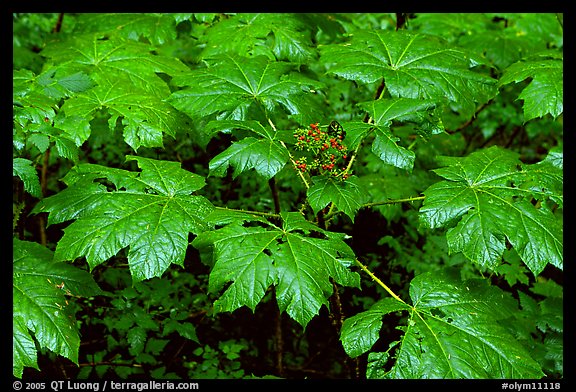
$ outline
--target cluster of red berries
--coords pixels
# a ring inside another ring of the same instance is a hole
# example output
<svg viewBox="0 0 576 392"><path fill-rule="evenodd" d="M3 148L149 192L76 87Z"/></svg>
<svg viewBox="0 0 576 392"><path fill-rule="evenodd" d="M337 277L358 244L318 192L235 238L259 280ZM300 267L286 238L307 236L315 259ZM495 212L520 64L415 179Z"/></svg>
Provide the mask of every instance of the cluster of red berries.
<svg viewBox="0 0 576 392"><path fill-rule="evenodd" d="M307 151L309 156L302 156L295 160L296 168L303 172L308 172L312 175L319 174L327 174L344 180L350 176L346 169L347 151L347 147L343 144L344 132L335 130L330 125L326 131L321 129L318 123L315 124L310 124L310 129L298 129L293 133L296 140L295 146L298 151Z"/></svg>

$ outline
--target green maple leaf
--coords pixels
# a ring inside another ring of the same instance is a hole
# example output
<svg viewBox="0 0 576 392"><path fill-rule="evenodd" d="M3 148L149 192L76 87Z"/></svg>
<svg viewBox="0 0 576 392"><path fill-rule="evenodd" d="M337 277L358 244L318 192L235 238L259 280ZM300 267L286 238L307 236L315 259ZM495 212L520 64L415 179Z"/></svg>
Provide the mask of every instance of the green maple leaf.
<svg viewBox="0 0 576 392"><path fill-rule="evenodd" d="M231 146L216 156L209 162L210 175L225 176L230 165L234 167L233 178L246 171L253 169L265 178L270 179L283 168L289 158L288 150L281 143L277 138L277 132L262 126L258 121L226 121L213 121L207 125L207 129L225 129L232 128L247 131L253 136L247 136L238 141L233 142Z"/></svg>
<svg viewBox="0 0 576 392"><path fill-rule="evenodd" d="M364 202L364 198L365 192L357 177L353 176L344 181L336 180L326 176L316 176L312 178L313 185L307 191L307 198L314 212L317 213L331 203L334 203L336 207L346 214L353 221L356 214Z"/></svg>
<svg viewBox="0 0 576 392"><path fill-rule="evenodd" d="M383 324L383 315L403 310L410 314L407 323L402 329L404 333L396 349L395 362L389 371L376 372L373 363L368 371L372 374L381 374L381 378L404 379L446 379L461 378L465 379L490 378L539 378L544 376L540 366L530 355L527 349L520 344L510 331L503 326L503 321L519 310L512 297L481 279L460 280L459 273L456 269L422 274L413 279L410 285L410 295L413 306L388 298L379 301L368 310L346 319L342 326L341 340L346 351L351 357L356 357L370 350L378 338L378 334Z"/></svg>
<svg viewBox="0 0 576 392"><path fill-rule="evenodd" d="M274 62L262 56L250 58L225 56L209 60L207 68L194 69L185 75L174 78L173 83L184 88L173 93L167 101L194 119L215 115L220 119L246 120L250 110L273 112L281 107L290 114L300 114L313 121L316 106L311 99L311 88L316 87L320 84L293 71L294 65L283 62Z"/></svg>
<svg viewBox="0 0 576 392"><path fill-rule="evenodd" d="M101 111L106 109L110 115L109 122L112 131L118 119L122 119L124 126L123 133L125 141L136 151L140 146L149 147L159 147L163 145L163 134L175 137L176 131L186 129L189 125L189 119L157 96L147 94L126 84L116 83L108 85L104 82L99 86L79 96L67 100L62 107L67 116L78 117L91 120Z"/></svg>
<svg viewBox="0 0 576 392"><path fill-rule="evenodd" d="M176 28L174 15L166 14L141 13L137 14L123 13L120 14L112 13L99 14L93 13L78 15L78 19L75 28L76 31L84 33L88 32L99 33L105 32L112 35L116 34L124 38L138 41L140 37L145 37L149 39L152 44L161 45L176 38Z"/></svg>
<svg viewBox="0 0 576 392"><path fill-rule="evenodd" d="M440 103L449 103L464 115L470 117L475 112L477 103L485 103L496 94L496 81L487 76L474 72L470 68L478 63L463 50L449 44L440 38L434 36L403 31L366 31L362 30L354 33L350 41L342 44L321 46L321 61L329 66L329 72L345 78L366 83L373 83L383 78L389 92L394 97L421 99L430 99Z"/></svg>
<svg viewBox="0 0 576 392"><path fill-rule="evenodd" d="M229 215L220 211L216 216L221 222L224 218L230 223L218 230L202 232L191 244L202 252L211 248L213 268L210 274L209 288L211 292L218 293L225 289L213 305L217 311L233 311L242 306L248 306L253 311L271 285L275 286L276 298L281 311L286 311L292 318L305 327L312 318L317 315L322 304L328 306L328 299L333 290L330 278L343 285L359 287L359 275L348 270L348 266L354 258L353 252L342 240L342 235L325 231L308 222L298 213L281 213L283 224L281 228L270 224L259 218L253 218L247 214L233 213ZM246 226L242 224L249 221L260 222L257 226ZM320 234L321 238L312 237L311 233Z"/></svg>
<svg viewBox="0 0 576 392"><path fill-rule="evenodd" d="M88 33L86 34L79 34L67 40L53 42L46 46L41 53L55 64L54 68L64 74L73 74L81 71L89 75L96 84L111 85L118 83L126 84L147 94L163 98L171 94L168 85L158 74L163 73L172 77L187 72L189 68L176 58L152 54L154 48L149 45L131 40L125 40L115 36L107 38L101 33Z"/></svg>
<svg viewBox="0 0 576 392"><path fill-rule="evenodd" d="M207 199L191 194L204 186L204 178L180 168L180 164L176 162L160 161L128 155L127 160L135 160L143 171L139 173L90 164L77 165L64 179L69 187L58 194L44 199L34 208L33 213L49 212L48 225L75 219L64 231L64 235L56 247L55 260L63 261L85 256L91 269L115 255L120 249L129 246L128 261L133 280L138 281L161 275L172 263L182 266L188 243L188 235L207 229L205 218L213 207ZM110 182L113 189L109 190L97 180L103 178Z"/></svg>
<svg viewBox="0 0 576 392"><path fill-rule="evenodd" d="M36 243L13 239L13 375L21 378L24 367L32 367L38 370L36 340L41 348L46 348L77 363L80 340L73 313L65 295L86 296L105 294L97 285L89 273L67 264L54 261L52 251Z"/></svg>
<svg viewBox="0 0 576 392"><path fill-rule="evenodd" d="M43 55L50 58L56 65L50 68L55 75L63 75L65 86L73 87L76 93L65 101L62 110L67 117L80 118L89 121L105 108L111 116L109 120L110 129L114 130L117 119L122 118L124 137L127 143L136 151L140 146L151 147L161 147L164 132L173 137L176 131L188 128L187 118L163 100L171 94L167 84L158 74L173 76L186 72L189 68L177 59L152 54L153 48L148 45L130 40L124 40L116 36L103 39L101 33L83 34L67 40L50 44L42 51ZM85 72L97 86L79 91L86 83L81 77ZM62 77L58 81L62 85Z"/></svg>
<svg viewBox="0 0 576 392"><path fill-rule="evenodd" d="M525 61L520 61L513 64L507 68L499 81L499 86L514 82L518 82L531 78L530 83L523 90L517 98L523 100L524 120L527 121L537 117L542 117L549 114L555 118L563 113L563 61L560 54L553 52L545 52L544 54L536 55Z"/></svg>
<svg viewBox="0 0 576 392"><path fill-rule="evenodd" d="M447 231L447 239L450 252L461 252L469 259L491 269L499 265L508 240L516 250L530 270L537 275L550 263L559 268L563 266L562 223L552 212L550 203L562 206L562 193L563 183L562 170L554 156L534 165L525 165L520 162L516 153L495 146L488 149L475 152L465 158L446 157L441 160L445 167L434 170L437 174L446 179L430 186L424 193L426 198L420 211L421 220L432 229L458 223ZM535 206L533 200L539 202Z"/></svg>
<svg viewBox="0 0 576 392"><path fill-rule="evenodd" d="M205 45L202 54L203 58L213 57L219 55L231 53L243 56L250 55L264 55L271 59L286 60L297 63L303 63L312 58L313 54L311 31L302 18L293 14L261 13L257 14L243 13L222 20L209 28L201 40Z"/></svg>

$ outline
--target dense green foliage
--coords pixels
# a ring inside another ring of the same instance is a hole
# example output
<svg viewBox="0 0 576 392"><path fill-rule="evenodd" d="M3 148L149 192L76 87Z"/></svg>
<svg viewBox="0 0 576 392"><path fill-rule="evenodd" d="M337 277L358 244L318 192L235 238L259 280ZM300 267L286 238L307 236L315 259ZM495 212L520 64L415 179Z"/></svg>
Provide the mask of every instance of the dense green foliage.
<svg viewBox="0 0 576 392"><path fill-rule="evenodd" d="M563 15L556 14L13 14L13 373L15 377L292 378L375 378L380 379L475 378L563 378Z"/></svg>

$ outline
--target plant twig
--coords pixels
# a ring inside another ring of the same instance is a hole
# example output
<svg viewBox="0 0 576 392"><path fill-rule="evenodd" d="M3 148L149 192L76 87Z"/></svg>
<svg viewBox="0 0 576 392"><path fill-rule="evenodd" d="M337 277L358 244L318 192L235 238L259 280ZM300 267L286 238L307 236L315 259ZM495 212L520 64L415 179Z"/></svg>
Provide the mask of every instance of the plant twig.
<svg viewBox="0 0 576 392"><path fill-rule="evenodd" d="M282 314L278 306L276 306L275 329L276 353L276 369L279 376L282 377L284 376L283 355L283 346L282 321ZM272 288L275 299L276 297L276 292L275 287Z"/></svg>
<svg viewBox="0 0 576 392"><path fill-rule="evenodd" d="M404 301L397 295L384 283L377 277L364 265L359 261L355 259L356 264L366 273L378 284L382 287L395 299L405 304L407 303Z"/></svg>
<svg viewBox="0 0 576 392"><path fill-rule="evenodd" d="M274 208L275 214L280 214L281 208L280 209L280 204L279 195L275 179L274 177L273 177L268 180L269 187L270 187L274 203Z"/></svg>
<svg viewBox="0 0 576 392"><path fill-rule="evenodd" d="M47 175L49 163L50 149L48 148L43 156L43 161L41 169L41 192L43 196L46 196L47 188ZM38 219L39 226L41 245L46 246L47 245L46 224L45 218L43 216L39 216Z"/></svg>
<svg viewBox="0 0 576 392"><path fill-rule="evenodd" d="M307 190L310 186L308 182L303 174L299 169L298 171L297 165L293 157L288 148L284 142L280 140L280 144L288 151L290 161L296 170L304 184ZM268 118L268 121L274 131L276 132L276 128L270 118Z"/></svg>
<svg viewBox="0 0 576 392"><path fill-rule="evenodd" d="M244 213L254 215L267 217L274 218L280 218L280 214L271 213L256 211L252 211L240 209L236 209L225 207L219 207L217 206L214 208L227 211L232 211Z"/></svg>

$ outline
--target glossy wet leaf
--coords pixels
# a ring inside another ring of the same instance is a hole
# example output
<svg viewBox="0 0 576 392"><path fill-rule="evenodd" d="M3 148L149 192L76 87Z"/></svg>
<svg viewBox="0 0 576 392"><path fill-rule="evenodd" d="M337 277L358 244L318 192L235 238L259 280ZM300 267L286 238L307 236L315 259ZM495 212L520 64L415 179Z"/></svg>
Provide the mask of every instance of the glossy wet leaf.
<svg viewBox="0 0 576 392"><path fill-rule="evenodd" d="M332 203L340 210L346 214L353 221L356 214L365 200L365 193L357 177L352 177L344 181L338 179L334 179L327 176L316 176L312 178L313 184L307 191L308 200L314 212L317 213Z"/></svg>
<svg viewBox="0 0 576 392"><path fill-rule="evenodd" d="M500 86L514 82L520 82L529 78L531 79L528 85L523 89L518 98L524 101L523 108L525 121L544 116L548 114L555 118L563 113L563 60L560 54L553 54L547 59L544 53L541 59L540 56L533 56L532 59L519 61L509 66L505 71L499 82Z"/></svg>
<svg viewBox="0 0 576 392"><path fill-rule="evenodd" d="M224 54L234 53L241 56L263 55L271 59L285 60L297 63L303 63L313 57L313 44L310 30L303 19L297 14L281 13L241 13L232 16L210 27L202 38L202 42L220 42L220 45L206 45L202 52L202 57L206 58ZM271 41L271 45L267 43Z"/></svg>
<svg viewBox="0 0 576 392"><path fill-rule="evenodd" d="M283 223L282 228L270 225L244 226L242 222L251 221L250 216L246 214L242 220L234 213L233 222L217 230L202 232L191 244L200 250L211 249L213 266L210 276L209 288L212 293L219 296L214 305L217 311L233 311L242 306L247 306L254 311L270 286L275 286L276 298L281 311L285 311L304 328L317 313L322 305L328 306L328 299L334 290L330 278L341 285L357 287L359 283L359 276L347 268L354 257L352 250L342 241L342 236L334 233L327 232L308 222L298 213L283 213L282 217Z"/></svg>
<svg viewBox="0 0 576 392"><path fill-rule="evenodd" d="M407 323L402 328L403 333L393 357L384 356L385 361L394 361L389 371L383 369L379 372L371 365L371 373L381 378L408 379L541 378L544 374L539 365L531 356L529 350L516 340L512 332L504 327L502 322L519 309L510 295L480 279L461 280L456 269L422 274L413 279L410 285L411 306L392 299L385 299L378 302L368 310L346 319L343 325L341 339L349 355L356 357L369 350L377 340L383 317L390 313L400 311L407 313L408 317Z"/></svg>
<svg viewBox="0 0 576 392"><path fill-rule="evenodd" d="M33 196L38 198L42 197L40 182L38 177L38 173L33 165L33 162L27 159L21 158L13 158L13 176L18 176L22 181L24 185L24 189Z"/></svg>
<svg viewBox="0 0 576 392"><path fill-rule="evenodd" d="M517 153L496 146L475 152L464 158L446 157L441 160L444 167L433 171L445 179L434 184L424 191L426 197L420 212L421 221L431 228L455 226L448 229L447 238L450 252L461 252L469 259L491 269L498 267L508 240L533 274L538 275L549 263L559 268L563 267L563 232L562 221L552 212L549 200L562 207L563 193L563 177L561 167L555 166L551 157L539 163L530 165L522 164Z"/></svg>
<svg viewBox="0 0 576 392"><path fill-rule="evenodd" d="M329 72L348 79L370 84L383 79L387 89L393 97L428 99L441 103L448 103L452 105L465 116L470 116L475 112L477 104L487 102L496 92L495 86L496 81L488 76L475 72L471 68L477 64L477 60L473 58L463 50L448 44L440 38L434 36L404 31L391 31L363 30L354 33L351 39L345 43L328 45L321 47L321 61L329 66Z"/></svg>
<svg viewBox="0 0 576 392"><path fill-rule="evenodd" d="M275 176L284 166L288 161L289 157L289 153L285 146L282 145L278 139L277 132L265 127L256 121L218 121L207 124L209 129L210 124L214 124L221 129L240 129L244 131L248 131L251 136L244 135L240 140L233 142L231 146L213 158L209 163L210 174L222 177L226 175L229 166L234 167L233 178L235 178L242 173L253 169L265 179L269 179Z"/></svg>
<svg viewBox="0 0 576 392"><path fill-rule="evenodd" d="M55 260L72 260L84 256L92 269L115 255L122 249L129 246L128 262L134 282L161 275L173 263L182 266L188 243L189 233L198 233L208 228L204 220L212 209L211 203L203 197L191 194L204 186L204 178L182 169L177 162L161 161L128 155L127 160L137 162L142 172L134 172L91 164L79 164L63 179L69 187L55 195L45 199L34 208L34 213L49 212L48 224L60 223L70 220L76 220L64 229L64 234L55 251ZM102 178L106 179L111 190L98 181Z"/></svg>
<svg viewBox="0 0 576 392"><path fill-rule="evenodd" d="M36 243L13 239L13 375L21 378L24 366L38 369L36 340L39 346L78 363L78 354L80 339L73 312L68 302L67 295L91 296L104 294L89 273L66 263L54 261L52 251Z"/></svg>
<svg viewBox="0 0 576 392"><path fill-rule="evenodd" d="M107 13L103 14L93 13L79 15L76 30L84 32L107 32L111 34L116 34L124 38L130 39L137 41L142 37L147 38L152 44L159 45L176 38L176 29L175 18L170 14L160 13L156 14L150 13L139 13L135 14L127 13Z"/></svg>
<svg viewBox="0 0 576 392"><path fill-rule="evenodd" d="M207 67L194 69L182 76L175 77L173 83L181 88L170 96L168 101L177 108L193 118L200 118L216 114L220 119L247 120L249 111L259 111L274 112L279 109L284 113L302 115L307 118L314 118L315 106L311 100L311 88L318 85L318 83L294 71L294 67L291 63L271 61L262 55L251 58L235 57L226 55L209 61Z"/></svg>

